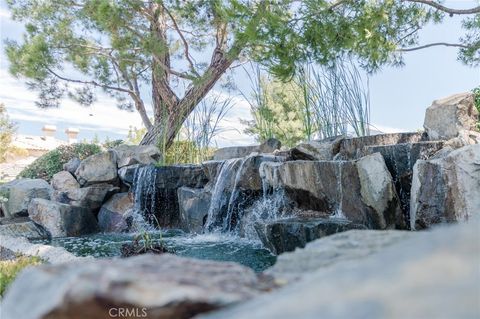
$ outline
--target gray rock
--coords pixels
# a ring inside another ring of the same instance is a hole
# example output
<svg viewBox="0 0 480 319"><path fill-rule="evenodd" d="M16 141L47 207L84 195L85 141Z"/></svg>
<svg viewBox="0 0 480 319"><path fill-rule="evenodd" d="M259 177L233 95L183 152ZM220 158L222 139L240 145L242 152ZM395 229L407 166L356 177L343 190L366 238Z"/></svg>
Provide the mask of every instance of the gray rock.
<svg viewBox="0 0 480 319"><path fill-rule="evenodd" d="M273 138L266 141L260 145L244 146L240 146L221 148L216 151L213 159L217 161L226 160L236 158L246 157L252 153L272 153L276 150L281 149L281 142Z"/></svg>
<svg viewBox="0 0 480 319"><path fill-rule="evenodd" d="M412 229L424 228L434 223L461 221L480 215L480 144L462 147L451 152L446 156L441 158L417 162L414 168L411 196L411 205L410 217Z"/></svg>
<svg viewBox="0 0 480 319"><path fill-rule="evenodd" d="M49 239L49 233L42 227L36 224L24 216L20 218L5 218L0 220L0 235L4 236L19 237L23 237L29 239Z"/></svg>
<svg viewBox="0 0 480 319"><path fill-rule="evenodd" d="M213 161L208 161L204 162L201 164L210 185L214 184L223 165L225 161L217 161L211 160Z"/></svg>
<svg viewBox="0 0 480 319"><path fill-rule="evenodd" d="M480 282L479 261L480 224L476 221L469 225L458 225L426 232L370 231L349 231L320 239L307 245L306 249L298 250L293 253L281 255L270 273L274 274L278 283L285 283L289 281L291 271L302 278L297 281L293 280L292 284L271 293L265 294L247 302L199 317L203 319L241 319L325 318L345 319L358 318L380 319L387 318L395 319L412 318L478 318L480 314L478 284Z"/></svg>
<svg viewBox="0 0 480 319"><path fill-rule="evenodd" d="M394 187L392 178L381 155L377 153L362 158L356 161L293 161L282 163L264 163L260 168L261 174L268 185L275 189L283 189L287 197L296 204L300 210L311 210L345 217L356 224L362 224L372 229L382 229L398 227L405 227L398 197Z"/></svg>
<svg viewBox="0 0 480 319"><path fill-rule="evenodd" d="M290 152L291 160L333 160L334 156L340 151L340 146L341 142L344 138L343 136L339 136L331 138L317 141L311 141L297 145L296 147L292 148Z"/></svg>
<svg viewBox="0 0 480 319"><path fill-rule="evenodd" d="M161 157L160 151L156 146L152 145L121 145L113 149L113 151L116 155L118 168L120 168L137 164L146 165L153 164L157 162Z"/></svg>
<svg viewBox="0 0 480 319"><path fill-rule="evenodd" d="M365 152L368 154L380 153L384 159L387 167L393 179L397 193L399 196L406 225L409 227L410 198L410 193L412 182L413 167L418 160L425 160L435 156L441 156L439 152L441 151L444 145L444 141L436 141L430 142L426 142L408 143L404 143L392 145L378 145L366 147Z"/></svg>
<svg viewBox="0 0 480 319"><path fill-rule="evenodd" d="M0 235L0 245L18 254L26 256L37 256L49 263L54 264L59 264L67 262L89 259L93 259L93 257L78 257L67 251L62 247L55 247L50 245L38 244L34 244L25 238ZM2 307L2 319L9 318L4 312ZM22 311L26 311L23 308Z"/></svg>
<svg viewBox="0 0 480 319"><path fill-rule="evenodd" d="M75 189L80 188L80 185L72 174L66 171L62 171L58 173L57 173L52 177L51 184L54 190L59 191L71 189Z"/></svg>
<svg viewBox="0 0 480 319"><path fill-rule="evenodd" d="M81 188L77 188L69 189L62 191L56 191L54 194L54 199L58 202L74 206L81 207L85 208L91 211L96 213L100 208L104 202L110 198L111 196L119 191L118 187L108 184L96 184L91 186Z"/></svg>
<svg viewBox="0 0 480 319"><path fill-rule="evenodd" d="M476 130L476 125L479 115L474 102L474 93L460 93L441 99L433 101L432 105L427 108L424 123L424 127L430 140L448 140L457 137L467 131L472 131Z"/></svg>
<svg viewBox="0 0 480 319"><path fill-rule="evenodd" d="M112 151L108 151L89 156L89 157L83 160L75 172L76 179L82 187L94 184L103 183L115 183L117 180L117 163L116 154Z"/></svg>
<svg viewBox="0 0 480 319"><path fill-rule="evenodd" d="M77 170L80 165L81 161L79 158L75 157L71 159L68 162L63 165L63 170L68 172L74 175L76 170Z"/></svg>
<svg viewBox="0 0 480 319"><path fill-rule="evenodd" d="M36 198L51 199L52 188L45 180L39 179L19 179L7 183L0 186L0 195L7 198L7 202L2 204L2 209L6 217L27 216L28 207L32 199Z"/></svg>
<svg viewBox="0 0 480 319"><path fill-rule="evenodd" d="M102 206L98 215L98 220L99 226L101 231L106 232L120 232L127 231L128 227L127 218L129 213L133 208L133 202L132 197L130 193L118 193L114 195Z"/></svg>
<svg viewBox="0 0 480 319"><path fill-rule="evenodd" d="M151 318L179 319L190 318L198 314L243 301L259 294L262 286L258 277L251 269L232 263L218 262L184 258L168 254L161 255L145 255L123 259L99 260L85 261L60 265L44 265L26 270L19 275L4 297L2 315L5 319L76 318L102 319L110 317L109 310L113 308L127 308Z"/></svg>
<svg viewBox="0 0 480 319"><path fill-rule="evenodd" d="M31 201L28 210L29 216L33 221L42 226L49 232L52 237L57 237L78 236L95 232L99 229L94 215L87 209L59 203L43 199L35 199Z"/></svg>
<svg viewBox="0 0 480 319"><path fill-rule="evenodd" d="M383 134L343 139L340 143L339 153L336 155L336 159L350 160L359 158L368 154L365 149L370 146L389 145L420 142L426 138L422 133L412 133L399 133Z"/></svg>
<svg viewBox="0 0 480 319"><path fill-rule="evenodd" d="M186 187L182 187L178 189L178 196L180 215L180 226L183 230L194 233L201 233L208 213L211 197L211 193L203 189L198 189Z"/></svg>
<svg viewBox="0 0 480 319"><path fill-rule="evenodd" d="M325 218L307 219L294 218L290 219L284 219L263 224L256 224L255 228L263 245L273 253L277 255L286 252L295 250L297 248L303 248L309 242L327 236L352 229L366 229L366 226L355 224L345 219L331 218Z"/></svg>

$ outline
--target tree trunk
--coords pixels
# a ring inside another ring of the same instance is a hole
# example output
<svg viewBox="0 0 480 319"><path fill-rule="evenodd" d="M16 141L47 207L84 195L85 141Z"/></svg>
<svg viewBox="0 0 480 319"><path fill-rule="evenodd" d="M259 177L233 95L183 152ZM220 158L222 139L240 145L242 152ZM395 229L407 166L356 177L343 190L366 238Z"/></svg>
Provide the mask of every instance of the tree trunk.
<svg viewBox="0 0 480 319"><path fill-rule="evenodd" d="M160 144L161 148L166 149L172 144L186 118L189 116L196 106L208 93L220 78L231 65L238 55L225 53L218 50L213 54L212 60L209 67L200 80L188 88L183 98L172 105L172 107L163 107L164 114L159 115L159 120L155 119L155 124L151 130L149 130L140 143L141 145L156 144Z"/></svg>

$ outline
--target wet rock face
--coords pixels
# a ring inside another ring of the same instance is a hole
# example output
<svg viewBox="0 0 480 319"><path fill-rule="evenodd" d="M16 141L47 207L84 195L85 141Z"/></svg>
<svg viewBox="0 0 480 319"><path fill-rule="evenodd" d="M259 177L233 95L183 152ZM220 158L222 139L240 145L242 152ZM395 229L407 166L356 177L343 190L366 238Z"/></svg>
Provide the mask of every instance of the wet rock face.
<svg viewBox="0 0 480 319"><path fill-rule="evenodd" d="M177 190L181 187L201 188L205 186L208 180L201 165L175 165L173 166L164 166L160 167L150 166L141 167L136 171L133 186L135 205L135 209L141 212L146 218L150 222L161 227L179 227L180 223L180 214Z"/></svg>
<svg viewBox="0 0 480 319"><path fill-rule="evenodd" d="M126 308L136 310L146 314L148 318L170 318L175 319L190 318L200 313L216 309L254 297L261 292L262 283L257 275L250 269L236 264L183 258L168 254L161 255L146 255L124 259L84 261L59 265L46 265L32 268L22 273L12 285L4 299L2 314L9 318L38 319L42 318L59 319L85 318L96 319L110 318L109 309Z"/></svg>
<svg viewBox="0 0 480 319"><path fill-rule="evenodd" d="M265 163L261 168L261 173L270 187L284 189L287 197L297 204L298 209L319 211L330 214L340 213L352 222L364 225L368 228L377 229L382 229L398 227L404 227L398 197L395 191L391 176L381 155L377 153L372 155L364 157L357 161L294 161L282 163Z"/></svg>
<svg viewBox="0 0 480 319"><path fill-rule="evenodd" d="M417 160L425 160L437 154L444 146L444 141L438 141L430 142L409 143L405 143L393 145L378 145L367 147L365 152L368 154L380 153L383 157L386 165L394 181L396 191L399 197L406 225L410 225L409 219L410 203L410 193L412 182L412 178L413 168Z"/></svg>
<svg viewBox="0 0 480 319"><path fill-rule="evenodd" d="M427 227L435 223L460 221L479 216L480 210L480 144L463 147L450 153L442 158L418 161L414 167L410 208L411 227L419 229Z"/></svg>
<svg viewBox="0 0 480 319"><path fill-rule="evenodd" d="M0 186L0 194L8 199L7 203L2 204L2 210L4 213L5 217L10 217L27 216L28 207L32 199L36 198L51 199L52 188L45 180L39 179L19 179L7 183Z"/></svg>
<svg viewBox="0 0 480 319"><path fill-rule="evenodd" d="M87 209L59 203L43 199L33 199L30 204L28 210L29 217L36 223L40 225L48 231L52 237L57 237L78 236L91 233L98 231L97 221L92 213Z"/></svg>
<svg viewBox="0 0 480 319"><path fill-rule="evenodd" d="M186 187L182 187L178 189L178 196L180 215L180 226L183 230L194 233L201 233L203 229L207 217L211 199L211 193L204 189L198 189Z"/></svg>
<svg viewBox="0 0 480 319"><path fill-rule="evenodd" d="M461 93L437 100L434 101L431 106L427 108L425 116L424 127L428 135L431 140L446 140L458 137L464 131L475 131L479 115L475 106L473 93Z"/></svg>
<svg viewBox="0 0 480 319"><path fill-rule="evenodd" d="M352 229L367 229L362 225L356 224L344 219L332 218L328 218L300 219L302 218L284 219L263 224L257 224L255 228L263 245L276 255L295 250L297 248L303 248L309 242L327 236Z"/></svg>

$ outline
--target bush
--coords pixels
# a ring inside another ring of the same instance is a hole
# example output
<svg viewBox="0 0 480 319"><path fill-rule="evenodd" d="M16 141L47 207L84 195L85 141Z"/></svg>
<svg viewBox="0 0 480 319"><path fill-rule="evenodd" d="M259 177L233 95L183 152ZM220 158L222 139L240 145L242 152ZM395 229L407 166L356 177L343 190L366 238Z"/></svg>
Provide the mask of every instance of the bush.
<svg viewBox="0 0 480 319"><path fill-rule="evenodd" d="M7 114L6 109L4 105L0 103L0 163L6 160L7 153L12 150L11 145L12 139L15 132L15 126L10 120Z"/></svg>
<svg viewBox="0 0 480 319"><path fill-rule="evenodd" d="M189 141L174 141L167 151L163 162L157 163L160 165L189 164L201 163L212 158L215 150L214 148L200 148L196 146L195 142Z"/></svg>
<svg viewBox="0 0 480 319"><path fill-rule="evenodd" d="M40 257L36 256L31 256L29 257L25 256L21 256L13 260L0 261L0 297L2 297L5 292L7 288L13 281L21 270L28 266L34 265L38 265L43 263L43 261Z"/></svg>
<svg viewBox="0 0 480 319"><path fill-rule="evenodd" d="M480 87L476 87L478 88L473 89L473 91L475 99L475 104L478 111L480 113ZM480 116L479 114L479 118L477 124L477 128L480 132Z"/></svg>
<svg viewBox="0 0 480 319"><path fill-rule="evenodd" d="M45 154L37 159L23 170L18 176L22 178L41 178L49 182L53 175L63 170L63 165L73 158L76 157L82 160L94 154L101 152L101 147L95 144L77 143L79 144L65 145L61 146Z"/></svg>

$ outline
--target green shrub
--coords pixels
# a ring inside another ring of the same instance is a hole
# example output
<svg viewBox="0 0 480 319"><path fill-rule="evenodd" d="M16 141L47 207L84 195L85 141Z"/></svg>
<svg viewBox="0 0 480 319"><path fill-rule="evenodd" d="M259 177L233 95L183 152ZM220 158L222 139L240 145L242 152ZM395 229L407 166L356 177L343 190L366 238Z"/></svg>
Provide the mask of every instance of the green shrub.
<svg viewBox="0 0 480 319"><path fill-rule="evenodd" d="M2 297L5 292L7 288L13 281L21 270L28 266L43 264L43 260L37 256L29 256L31 257L24 256L20 256L13 260L0 261L0 297Z"/></svg>
<svg viewBox="0 0 480 319"><path fill-rule="evenodd" d="M476 87L478 88L473 89L473 91L475 99L475 104L478 111L480 113L480 87ZM480 116L479 114L479 118L477 124L477 128L480 132Z"/></svg>
<svg viewBox="0 0 480 319"><path fill-rule="evenodd" d="M63 165L73 158L77 157L82 160L94 154L101 152L101 147L95 144L77 143L79 144L63 145L45 154L37 159L23 170L18 176L24 178L40 178L49 181L53 175L63 170Z"/></svg>
<svg viewBox="0 0 480 319"><path fill-rule="evenodd" d="M173 142L166 152L166 154L163 162L159 162L158 165L190 164L200 163L212 158L215 150L214 148L206 147L201 148L196 146L195 142L191 141L180 141L178 140Z"/></svg>

